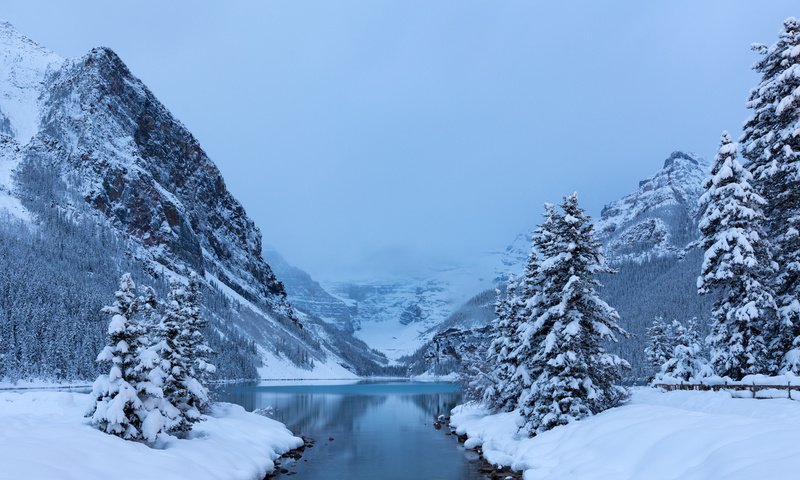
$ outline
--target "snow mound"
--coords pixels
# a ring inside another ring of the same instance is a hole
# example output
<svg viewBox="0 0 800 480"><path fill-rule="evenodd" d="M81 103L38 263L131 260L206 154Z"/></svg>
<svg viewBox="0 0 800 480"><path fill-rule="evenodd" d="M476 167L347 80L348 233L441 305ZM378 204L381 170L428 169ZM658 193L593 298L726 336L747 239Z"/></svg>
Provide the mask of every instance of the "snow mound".
<svg viewBox="0 0 800 480"><path fill-rule="evenodd" d="M44 479L81 480L113 478L117 480L151 478L166 479L260 479L274 469L274 460L282 453L302 445L302 439L293 436L280 422L247 412L240 406L224 403L215 405L209 418L195 427L191 439L170 438L158 449L105 434L91 427L83 417L91 402L90 394L44 391L30 392L0 392L0 479Z"/></svg>
<svg viewBox="0 0 800 480"><path fill-rule="evenodd" d="M792 478L800 468L800 444L797 440L800 427L800 402L786 399L761 400L732 398L729 393L680 391L663 393L653 389L636 388L630 403L575 423L548 431L534 438L517 435L518 414L514 412L491 415L480 407L469 405L454 408L451 421L458 433L468 435L467 448L481 445L488 461L524 471L525 480L548 479L575 480L673 479L690 480L772 478Z"/></svg>

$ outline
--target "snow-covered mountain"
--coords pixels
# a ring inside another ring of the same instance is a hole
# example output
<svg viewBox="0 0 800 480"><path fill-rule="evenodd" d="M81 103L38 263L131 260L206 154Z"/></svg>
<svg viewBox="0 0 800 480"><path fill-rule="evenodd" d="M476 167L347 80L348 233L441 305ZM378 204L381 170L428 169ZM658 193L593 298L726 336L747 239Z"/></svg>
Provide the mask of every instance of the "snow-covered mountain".
<svg viewBox="0 0 800 480"><path fill-rule="evenodd" d="M663 167L653 177L640 181L637 190L606 206L596 224L597 231L603 241L607 258L612 264L628 260L640 260L682 252L698 235L697 231L698 211L697 201L702 193L702 183L710 168L703 159L693 154L675 151L665 161Z"/></svg>
<svg viewBox="0 0 800 480"><path fill-rule="evenodd" d="M0 36L0 206L35 230L38 225L66 220L83 224L87 221L112 234L125 246L120 255L130 256L154 281L195 270L206 280L206 307L227 354L241 348L240 341L254 345L261 377L310 376L350 377L356 368L346 356L365 366L373 355L363 344L343 337L315 317L298 313L287 300L285 289L263 257L261 233L226 186L220 172L191 134L109 48L96 48L77 59L63 59L20 34L9 23L1 23ZM237 375L232 366L225 374ZM76 275L91 274L77 270Z"/></svg>

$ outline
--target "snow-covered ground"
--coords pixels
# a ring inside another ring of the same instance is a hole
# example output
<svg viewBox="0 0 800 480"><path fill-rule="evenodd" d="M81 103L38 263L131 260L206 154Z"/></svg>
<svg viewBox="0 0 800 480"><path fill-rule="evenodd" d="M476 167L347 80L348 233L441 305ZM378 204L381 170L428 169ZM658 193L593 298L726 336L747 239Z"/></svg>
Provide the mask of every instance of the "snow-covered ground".
<svg viewBox="0 0 800 480"><path fill-rule="evenodd" d="M460 434L468 434L467 447L481 446L488 461L524 471L524 480L545 479L615 480L634 479L729 480L761 478L795 478L800 470L800 401L781 399L764 400L733 398L730 393L679 391L665 393L649 388L636 388L628 404L572 424L554 429L534 438L517 435L517 413L487 415L486 411L471 405L456 407L450 420Z"/></svg>
<svg viewBox="0 0 800 480"><path fill-rule="evenodd" d="M294 436L279 422L247 412L240 406L226 403L216 404L210 417L196 426L190 440L171 439L159 448L151 448L143 444L124 440L101 432L88 425L83 416L91 404L90 394L50 391L0 392L0 479L58 479L63 480L116 479L236 479L251 480L260 479L274 468L273 461L279 454L301 445L303 440Z"/></svg>

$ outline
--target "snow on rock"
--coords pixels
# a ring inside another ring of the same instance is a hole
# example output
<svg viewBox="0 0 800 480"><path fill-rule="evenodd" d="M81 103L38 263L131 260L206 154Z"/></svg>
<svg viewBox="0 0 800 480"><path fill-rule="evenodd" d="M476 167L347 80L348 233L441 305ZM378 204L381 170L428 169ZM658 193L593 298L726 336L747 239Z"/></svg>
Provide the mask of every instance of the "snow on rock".
<svg viewBox="0 0 800 480"><path fill-rule="evenodd" d="M6 22L0 22L0 132L12 136L21 143L26 143L36 133L39 123L39 111L38 102L46 76L59 67L64 61L60 56L42 47L16 31L12 25Z"/></svg>
<svg viewBox="0 0 800 480"><path fill-rule="evenodd" d="M489 415L487 411L474 405L460 406L453 410L451 421L459 434L467 434L467 448L481 445L487 461L524 471L525 480L550 479L570 480L678 479L687 480L773 478L792 478L800 468L800 444L797 440L800 427L800 402L786 399L758 400L733 398L730 393L680 391L665 393L650 388L637 388L628 404L530 438L517 433L518 414L514 412Z"/></svg>
<svg viewBox="0 0 800 480"><path fill-rule="evenodd" d="M224 403L216 404L209 418L195 427L190 440L171 437L158 449L102 433L89 425L83 416L92 402L89 394L46 391L0 392L0 479L39 479L84 480L113 478L117 480L150 478L167 479L260 479L274 468L274 460L282 453L302 445L302 439L293 436L280 422L247 412L241 406Z"/></svg>
<svg viewBox="0 0 800 480"><path fill-rule="evenodd" d="M663 168L653 176L640 182L637 190L606 206L596 224L596 228L605 246L608 259L613 262L624 260L636 260L678 253L697 237L698 199L703 191L702 184L709 170L707 162L693 154L675 151L665 160Z"/></svg>
<svg viewBox="0 0 800 480"><path fill-rule="evenodd" d="M2 135L2 129L0 129L0 212L5 213L24 221L29 222L31 219L31 215L14 193L13 174L20 161L19 144L11 137Z"/></svg>

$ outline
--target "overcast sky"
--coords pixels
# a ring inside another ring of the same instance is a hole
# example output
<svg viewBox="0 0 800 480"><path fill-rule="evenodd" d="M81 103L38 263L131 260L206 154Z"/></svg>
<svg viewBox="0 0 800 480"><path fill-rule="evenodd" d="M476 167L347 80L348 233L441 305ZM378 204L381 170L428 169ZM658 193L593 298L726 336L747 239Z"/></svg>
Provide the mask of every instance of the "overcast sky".
<svg viewBox="0 0 800 480"><path fill-rule="evenodd" d="M265 244L276 247L291 262L324 279L342 279L365 273L395 275L446 262L468 262L482 251L500 249L539 221L542 203L576 190L591 214L598 214L602 205L634 189L638 181L654 173L672 150L681 149L712 157L723 128L738 134L747 113L743 103L757 78L750 68L756 57L748 47L753 42L773 43L785 17L800 14L797 1L621 1L617 2L414 0L206 2L192 1L3 1L0 14L26 35L64 56L80 56L94 46L110 46L193 133L222 171L229 187L263 231Z"/></svg>

